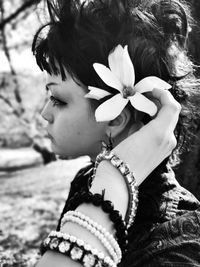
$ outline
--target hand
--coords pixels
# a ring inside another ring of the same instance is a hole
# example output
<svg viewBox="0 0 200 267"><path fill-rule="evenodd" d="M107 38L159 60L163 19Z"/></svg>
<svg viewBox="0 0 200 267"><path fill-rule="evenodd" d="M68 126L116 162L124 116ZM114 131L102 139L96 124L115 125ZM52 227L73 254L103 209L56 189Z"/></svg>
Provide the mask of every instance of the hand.
<svg viewBox="0 0 200 267"><path fill-rule="evenodd" d="M160 103L160 108L155 118L154 118L147 124L124 140L113 149L113 152L119 156L124 162L128 163L130 168L139 186L143 181L165 158L171 154L177 143L176 139L174 135L174 130L176 126L181 108L180 104L174 99L170 92L166 90L154 89L152 93L153 98ZM109 161L102 161L97 168L96 175L92 185L91 190L94 193L98 192L101 193L104 188L106 189L105 198L111 200L116 208L125 216L128 204L128 194L125 182L118 170L111 165Z"/></svg>
<svg viewBox="0 0 200 267"><path fill-rule="evenodd" d="M175 147L177 143L176 139L174 135L174 130L178 121L179 115L181 108L180 104L175 100L169 91L165 90L157 89L153 89L152 94L153 98L160 103L161 107L155 118L153 119L139 130L127 138L114 148L113 151L125 162L129 164L130 168L133 172L136 179L139 185L163 160L170 155L172 151Z"/></svg>

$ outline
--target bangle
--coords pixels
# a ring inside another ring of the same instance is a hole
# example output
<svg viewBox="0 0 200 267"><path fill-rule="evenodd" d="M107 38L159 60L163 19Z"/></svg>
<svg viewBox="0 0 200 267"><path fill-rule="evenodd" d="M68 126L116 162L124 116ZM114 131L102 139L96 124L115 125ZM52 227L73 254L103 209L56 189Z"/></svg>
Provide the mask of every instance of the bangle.
<svg viewBox="0 0 200 267"><path fill-rule="evenodd" d="M111 151L107 149L105 149L97 156L96 160L92 177L92 179L94 179L96 172L96 170L98 166L101 161L106 160L110 161L113 166L119 170L124 179L125 180L129 195L129 201L127 211L125 216L125 220L128 228L133 224L137 209L138 201L138 186L135 179L133 174L130 170L129 166L125 163L116 155Z"/></svg>
<svg viewBox="0 0 200 267"><path fill-rule="evenodd" d="M104 247L105 247L109 254L112 258L115 263L119 263L121 261L111 245L110 244L102 234L94 228L91 227L91 225L87 224L88 223L81 220L80 219L75 217L69 216L70 217L66 218L69 223L69 221L75 223L76 223L81 226L85 228L98 238Z"/></svg>
<svg viewBox="0 0 200 267"><path fill-rule="evenodd" d="M114 209L114 206L111 201L105 200L104 199L104 193L103 191L102 195L98 194L93 194L90 192L86 192L82 190L83 191L77 192L75 193L73 197L69 200L67 207L66 206L67 210L75 210L80 204L87 203L91 203L96 206L101 207L104 212L108 214L111 221L113 222L116 233L115 232L116 239L121 249L123 256L127 252L128 242L128 233L126 225L124 221L120 212Z"/></svg>
<svg viewBox="0 0 200 267"><path fill-rule="evenodd" d="M93 248L87 243L86 243L82 240L75 237L75 236L60 232L54 231L53 230L43 242L41 248L41 252L42 256L47 250L50 250L58 252L62 254L71 258L71 259L80 263L85 267L94 267L98 266L107 267L116 267L116 265L111 259L109 256L105 256L103 252L99 252L98 250Z"/></svg>
<svg viewBox="0 0 200 267"><path fill-rule="evenodd" d="M61 224L61 231L64 224L69 221L76 223L85 228L93 234L100 240L103 245L107 250L112 257L115 263L117 264L121 262L122 254L121 250L117 242L111 234L104 228L101 225L94 221L90 218L82 213L77 211L68 211L64 216L62 219Z"/></svg>

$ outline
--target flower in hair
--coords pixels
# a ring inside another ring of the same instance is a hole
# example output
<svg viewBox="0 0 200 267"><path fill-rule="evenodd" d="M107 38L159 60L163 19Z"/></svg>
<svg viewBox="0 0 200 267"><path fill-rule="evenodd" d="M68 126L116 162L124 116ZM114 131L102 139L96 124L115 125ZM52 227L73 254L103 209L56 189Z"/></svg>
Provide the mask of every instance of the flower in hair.
<svg viewBox="0 0 200 267"><path fill-rule="evenodd" d="M119 45L109 54L108 59L109 68L103 65L98 63L94 63L93 66L96 72L103 81L104 83L113 88L118 92L114 95L107 91L102 89L90 86L88 88L90 92L84 96L88 98L99 100L107 96L112 96L98 107L95 112L95 116L97 121L107 121L115 119L122 111L130 100L131 105L136 109L140 111L144 112L152 116L156 115L157 110L157 106L151 101L143 95L143 93L151 91L155 88L166 89L170 89L171 85L159 78L154 76L150 76L146 77L140 81L135 85L135 74L134 67L130 58L128 51L128 46L123 47Z"/></svg>

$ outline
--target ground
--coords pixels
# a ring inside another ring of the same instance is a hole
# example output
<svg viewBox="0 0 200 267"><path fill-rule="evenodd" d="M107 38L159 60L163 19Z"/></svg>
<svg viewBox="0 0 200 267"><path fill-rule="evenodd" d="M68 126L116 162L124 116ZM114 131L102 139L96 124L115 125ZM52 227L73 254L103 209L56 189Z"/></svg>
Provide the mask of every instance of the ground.
<svg viewBox="0 0 200 267"><path fill-rule="evenodd" d="M85 165L89 158L80 158L75 160L60 160L52 163L45 166L41 165L40 166L13 173L2 174L0 177L0 197L1 201L0 208L0 267L32 267L39 257L38 253L38 249L42 240L51 230L55 230L56 224L68 193L70 182L79 168Z"/></svg>

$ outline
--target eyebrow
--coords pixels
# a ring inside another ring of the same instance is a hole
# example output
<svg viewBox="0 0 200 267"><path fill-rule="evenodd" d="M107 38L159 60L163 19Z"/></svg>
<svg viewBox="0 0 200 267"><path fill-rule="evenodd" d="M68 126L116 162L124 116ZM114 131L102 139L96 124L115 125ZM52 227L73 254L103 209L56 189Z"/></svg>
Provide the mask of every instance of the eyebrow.
<svg viewBox="0 0 200 267"><path fill-rule="evenodd" d="M45 87L47 92L48 92L50 88L49 87L57 85L56 86L59 84L55 83L52 82L47 84L46 85Z"/></svg>

